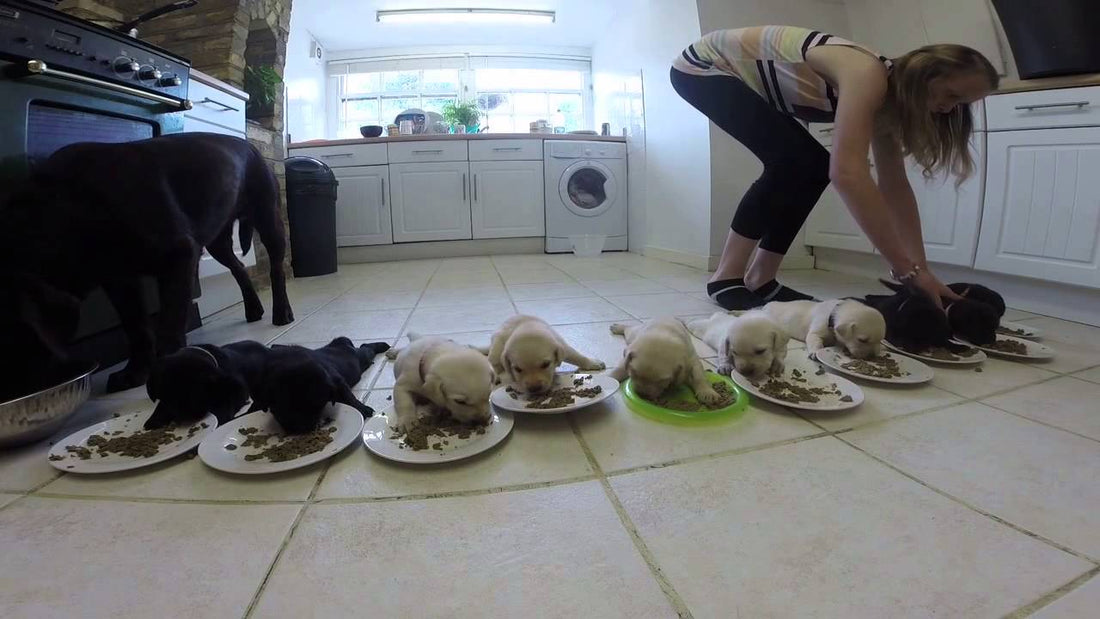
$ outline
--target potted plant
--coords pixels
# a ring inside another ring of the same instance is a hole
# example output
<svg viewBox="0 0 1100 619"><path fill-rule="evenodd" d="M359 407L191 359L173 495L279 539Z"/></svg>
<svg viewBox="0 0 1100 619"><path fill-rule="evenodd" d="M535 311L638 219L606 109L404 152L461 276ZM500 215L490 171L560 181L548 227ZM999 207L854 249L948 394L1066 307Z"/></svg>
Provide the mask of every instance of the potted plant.
<svg viewBox="0 0 1100 619"><path fill-rule="evenodd" d="M274 115L274 106L282 79L271 65L261 65L259 66L246 66L244 77L244 90L250 95L246 107L246 116L250 120Z"/></svg>
<svg viewBox="0 0 1100 619"><path fill-rule="evenodd" d="M445 104L442 109L442 114L444 121L451 126L453 131L454 126L460 124L465 126L468 133L477 133L480 114L476 102L469 102L453 101Z"/></svg>

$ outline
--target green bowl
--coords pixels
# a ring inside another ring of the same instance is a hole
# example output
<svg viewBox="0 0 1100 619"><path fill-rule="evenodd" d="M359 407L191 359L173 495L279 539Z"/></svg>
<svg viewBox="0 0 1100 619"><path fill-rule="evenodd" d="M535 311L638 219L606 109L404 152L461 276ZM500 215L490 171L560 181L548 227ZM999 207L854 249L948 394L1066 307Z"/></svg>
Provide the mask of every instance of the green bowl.
<svg viewBox="0 0 1100 619"><path fill-rule="evenodd" d="M627 379L622 386L623 398L629 408L637 414L660 422L678 425L695 425L725 422L740 417L747 408L750 396L729 377L707 371L707 378L712 384L725 383L736 395L734 402L728 406L720 409L699 411L688 411L664 408L644 399L634 391L631 379ZM688 386L680 385L671 395L671 401L698 404L694 393Z"/></svg>

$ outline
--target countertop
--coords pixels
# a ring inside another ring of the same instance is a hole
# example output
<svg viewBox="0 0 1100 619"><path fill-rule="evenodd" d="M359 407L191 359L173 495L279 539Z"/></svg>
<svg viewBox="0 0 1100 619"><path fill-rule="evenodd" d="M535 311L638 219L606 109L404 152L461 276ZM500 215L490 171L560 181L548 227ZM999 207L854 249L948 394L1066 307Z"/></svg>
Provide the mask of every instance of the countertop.
<svg viewBox="0 0 1100 619"><path fill-rule="evenodd" d="M1018 79L1002 81L994 95L1022 92L1091 86L1100 86L1100 72L1091 74L1085 74L1023 80Z"/></svg>
<svg viewBox="0 0 1100 619"><path fill-rule="evenodd" d="M569 134L504 133L478 133L476 134L424 134L371 138L328 140L319 140L291 143L288 148L298 148L363 144L372 144L394 142L417 141L453 140L491 140L524 139L559 140L625 142L626 138L619 136L608 136Z"/></svg>
<svg viewBox="0 0 1100 619"><path fill-rule="evenodd" d="M189 72L190 78L217 89L245 101L249 100L249 95L245 92L234 86L195 69L191 68Z"/></svg>

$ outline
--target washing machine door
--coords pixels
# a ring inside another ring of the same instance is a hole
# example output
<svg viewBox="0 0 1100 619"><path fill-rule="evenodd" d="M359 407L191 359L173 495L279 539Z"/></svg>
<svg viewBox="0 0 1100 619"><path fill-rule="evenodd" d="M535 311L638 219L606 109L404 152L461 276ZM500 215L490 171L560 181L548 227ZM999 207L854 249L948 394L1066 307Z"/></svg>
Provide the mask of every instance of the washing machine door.
<svg viewBox="0 0 1100 619"><path fill-rule="evenodd" d="M596 217L606 212L618 199L618 186L617 181L609 169L598 161L582 160L574 163L565 169L559 182L559 195L562 203L574 214L586 217Z"/></svg>

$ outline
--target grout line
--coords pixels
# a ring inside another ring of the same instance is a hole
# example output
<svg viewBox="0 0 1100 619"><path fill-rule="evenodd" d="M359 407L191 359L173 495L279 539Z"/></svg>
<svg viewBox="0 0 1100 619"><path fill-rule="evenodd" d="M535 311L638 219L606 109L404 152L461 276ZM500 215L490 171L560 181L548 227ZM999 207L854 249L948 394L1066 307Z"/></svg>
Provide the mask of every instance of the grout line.
<svg viewBox="0 0 1100 619"><path fill-rule="evenodd" d="M641 465L600 474L608 478L617 477L645 471L666 468L673 466L726 458L754 452L796 444L802 442L830 436L832 433L825 431L819 433L756 445L696 456L691 456L658 463Z"/></svg>
<svg viewBox="0 0 1100 619"><path fill-rule="evenodd" d="M868 451L839 435L834 435L834 438L890 469L934 492L964 507L1032 538L1045 543L1066 553L1091 563L1095 566L1100 566L1100 560L1091 557L1013 523L992 513L970 504L959 498L924 481L882 458Z"/></svg>
<svg viewBox="0 0 1100 619"><path fill-rule="evenodd" d="M656 558L649 549L611 486L609 481L580 431L579 427L573 414L567 413L571 429L604 491L606 496L619 518L621 523L673 609L681 619L691 619L693 616L689 608L659 567Z"/></svg>
<svg viewBox="0 0 1100 619"><path fill-rule="evenodd" d="M183 499L156 497L113 496L99 495L85 495L61 493L40 493L29 495L38 498L72 500L117 502L136 503L204 505L241 506L296 505L304 505L308 501L302 500L275 500L211 499Z"/></svg>
<svg viewBox="0 0 1100 619"><path fill-rule="evenodd" d="M993 409L1045 427L1095 442L1100 442L1100 439L1092 437L1061 427L1052 424L1047 422L1029 417L1025 415L1001 408L992 404L981 402L981 404Z"/></svg>
<svg viewBox="0 0 1100 619"><path fill-rule="evenodd" d="M1020 619L1031 615L1036 611L1051 604L1061 598L1078 588L1090 580L1100 572L1100 567L1096 567L1086 572L1060 587L1046 594L1038 599L1019 609L1007 615L1005 619Z"/></svg>
<svg viewBox="0 0 1100 619"><path fill-rule="evenodd" d="M414 501L462 497L473 497L548 488L595 480L597 476L592 474L561 479L487 488L404 495L396 495L372 497L336 497L316 500L311 504L318 505L346 505Z"/></svg>

